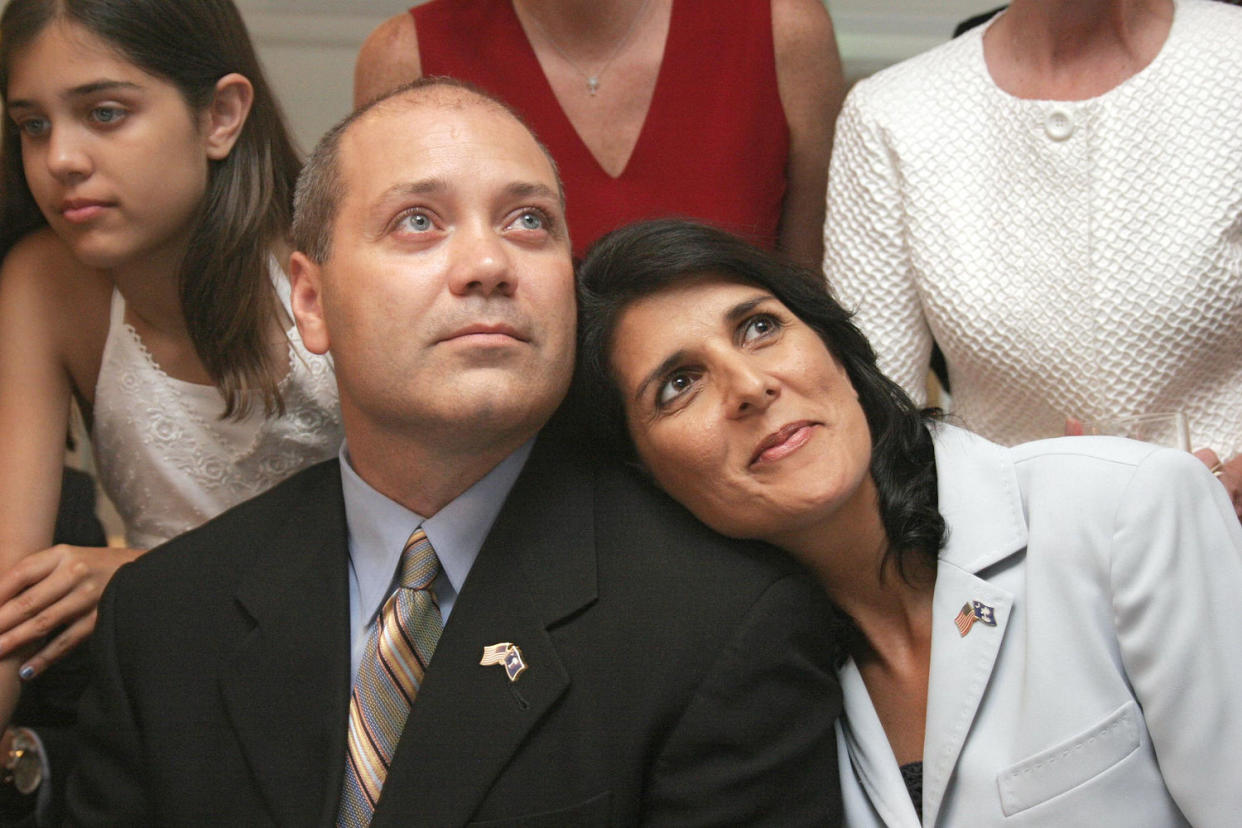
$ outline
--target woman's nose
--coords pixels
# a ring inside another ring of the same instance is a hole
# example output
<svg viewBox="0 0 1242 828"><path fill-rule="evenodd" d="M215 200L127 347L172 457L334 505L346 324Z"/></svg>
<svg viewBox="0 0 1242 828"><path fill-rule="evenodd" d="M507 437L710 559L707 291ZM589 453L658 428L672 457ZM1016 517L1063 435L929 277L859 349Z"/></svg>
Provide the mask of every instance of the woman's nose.
<svg viewBox="0 0 1242 828"><path fill-rule="evenodd" d="M725 371L725 402L728 415L735 418L744 417L765 411L780 395L780 384L769 374L759 369L743 357L738 357Z"/></svg>
<svg viewBox="0 0 1242 828"><path fill-rule="evenodd" d="M450 273L450 289L459 296L474 293L484 296L490 296L494 294L511 295L517 287L517 280L506 244L497 232L489 226L477 226L467 223L459 226L455 232L452 267Z"/></svg>
<svg viewBox="0 0 1242 828"><path fill-rule="evenodd" d="M76 131L70 128L57 128L53 127L48 137L46 162L49 173L61 183L66 184L89 176L93 169L92 159L82 138Z"/></svg>

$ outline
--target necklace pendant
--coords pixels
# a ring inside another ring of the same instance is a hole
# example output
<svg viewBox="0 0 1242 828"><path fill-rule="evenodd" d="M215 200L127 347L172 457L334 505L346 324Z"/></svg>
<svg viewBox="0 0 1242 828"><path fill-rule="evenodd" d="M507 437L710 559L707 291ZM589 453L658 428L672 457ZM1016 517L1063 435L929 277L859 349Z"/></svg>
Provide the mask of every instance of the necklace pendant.
<svg viewBox="0 0 1242 828"><path fill-rule="evenodd" d="M599 80L598 76L591 76L587 78L587 88L589 95L594 96L596 95L599 87Z"/></svg>

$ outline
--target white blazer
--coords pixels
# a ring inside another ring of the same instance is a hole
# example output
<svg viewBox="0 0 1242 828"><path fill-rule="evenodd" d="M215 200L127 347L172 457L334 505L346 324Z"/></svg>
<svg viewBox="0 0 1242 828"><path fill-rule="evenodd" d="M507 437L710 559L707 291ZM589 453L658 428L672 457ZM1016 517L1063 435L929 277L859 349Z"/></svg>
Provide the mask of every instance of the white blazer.
<svg viewBox="0 0 1242 828"><path fill-rule="evenodd" d="M923 825L932 826L1242 826L1242 528L1219 482L1190 454L1114 438L1070 437L1004 448L952 426L939 426L935 437L940 509L950 530L940 557L933 601L933 633L924 755ZM916 826L920 824L883 730L857 668L851 660L840 671L846 710L837 732L847 825ZM964 605L976 601L992 609L995 627L976 621L963 636L953 621Z"/></svg>

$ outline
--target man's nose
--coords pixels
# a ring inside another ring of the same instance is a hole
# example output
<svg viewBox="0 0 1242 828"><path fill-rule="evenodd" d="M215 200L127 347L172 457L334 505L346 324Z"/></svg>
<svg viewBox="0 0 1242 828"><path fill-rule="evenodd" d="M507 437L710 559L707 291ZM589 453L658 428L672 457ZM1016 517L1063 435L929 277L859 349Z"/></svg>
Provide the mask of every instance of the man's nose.
<svg viewBox="0 0 1242 828"><path fill-rule="evenodd" d="M485 296L496 294L511 295L517 287L517 278L513 268L508 245L496 229L481 222L469 222L458 226L454 236L453 263L450 270L450 288L455 294L463 295L474 293Z"/></svg>

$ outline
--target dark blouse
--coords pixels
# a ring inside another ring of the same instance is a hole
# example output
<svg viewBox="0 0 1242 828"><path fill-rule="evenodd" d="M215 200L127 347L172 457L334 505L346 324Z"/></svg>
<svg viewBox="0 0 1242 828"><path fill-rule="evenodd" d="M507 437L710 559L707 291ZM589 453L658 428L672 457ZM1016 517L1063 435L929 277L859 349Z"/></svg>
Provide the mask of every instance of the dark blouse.
<svg viewBox="0 0 1242 828"><path fill-rule="evenodd" d="M923 776L923 761L918 761L899 766L905 784L913 802L918 818L922 821L922 798Z"/></svg>

